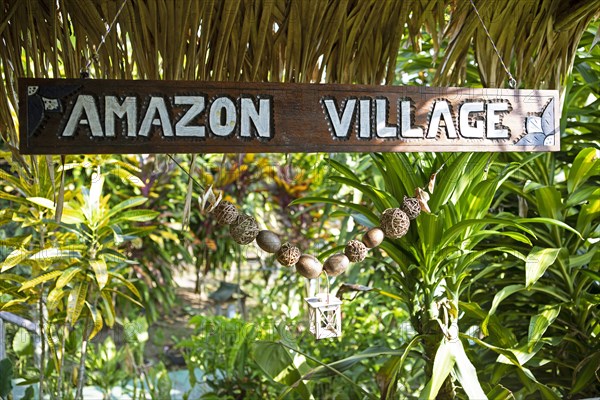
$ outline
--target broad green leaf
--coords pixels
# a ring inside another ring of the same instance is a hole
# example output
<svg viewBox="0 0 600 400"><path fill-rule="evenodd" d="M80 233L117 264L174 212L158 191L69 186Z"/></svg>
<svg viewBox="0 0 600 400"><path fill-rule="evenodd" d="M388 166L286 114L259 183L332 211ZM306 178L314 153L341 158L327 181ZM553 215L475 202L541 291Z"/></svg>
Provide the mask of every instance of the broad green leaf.
<svg viewBox="0 0 600 400"><path fill-rule="evenodd" d="M95 275L96 281L101 291L104 288L108 281L109 274L108 273L107 266L106 262L102 259L96 259L94 260L90 260L89 263L93 270Z"/></svg>
<svg viewBox="0 0 600 400"><path fill-rule="evenodd" d="M575 158L571 167L567 181L567 188L569 193L573 193L579 187L583 184L592 176L600 173L599 162L600 155L597 149L592 147L581 150Z"/></svg>
<svg viewBox="0 0 600 400"><path fill-rule="evenodd" d="M561 248L546 248L534 247L527 257L526 264L526 285L529 289L542 276L549 266L553 264L558 256Z"/></svg>
<svg viewBox="0 0 600 400"><path fill-rule="evenodd" d="M26 199L32 203L51 210L54 211L55 209L55 205L53 201L46 198L40 197L29 197Z"/></svg>
<svg viewBox="0 0 600 400"><path fill-rule="evenodd" d="M470 399L487 399L486 395L482 388L477 375L477 371L469 359L460 340L456 340L449 343L451 345L452 353L455 359L455 374L463 389L469 398Z"/></svg>
<svg viewBox="0 0 600 400"><path fill-rule="evenodd" d="M573 382L570 394L576 394L587 388L589 388L591 383L597 381L600 374L600 351L593 353L588 356L578 364L573 375Z"/></svg>
<svg viewBox="0 0 600 400"><path fill-rule="evenodd" d="M579 238L583 240L583 238L579 232L570 226L563 222L555 219L550 218L538 217L531 218L517 218L513 220L519 224L528 224L537 223L553 225L567 230L571 232L576 234Z"/></svg>
<svg viewBox="0 0 600 400"><path fill-rule="evenodd" d="M484 335L488 337L488 331L487 327L490 317L495 314L497 308L504 299L515 293L524 289L525 287L522 285L518 284L516 285L510 285L503 288L494 296L490 310L482 323L481 328Z"/></svg>
<svg viewBox="0 0 600 400"><path fill-rule="evenodd" d="M3 358L5 359L0 360L0 397L7 399L12 392L13 367L11 361L7 358Z"/></svg>
<svg viewBox="0 0 600 400"><path fill-rule="evenodd" d="M60 289L62 288L70 282L77 274L77 273L81 271L81 267L70 267L62 272L62 274L57 280L55 288Z"/></svg>
<svg viewBox="0 0 600 400"><path fill-rule="evenodd" d="M443 339L437 350L434 360L432 374L432 376L418 398L422 400L435 399L441 387L453 368L456 360L452 350L453 343Z"/></svg>
<svg viewBox="0 0 600 400"><path fill-rule="evenodd" d="M12 251L0 265L1 267L1 272L4 272L12 268L28 258L31 253L24 249L17 249Z"/></svg>
<svg viewBox="0 0 600 400"><path fill-rule="evenodd" d="M515 398L511 391L506 388L500 384L497 384L492 390L487 393L487 398L490 400L514 400Z"/></svg>
<svg viewBox="0 0 600 400"><path fill-rule="evenodd" d="M559 191L555 187L549 186L551 187L543 187L535 191L538 209L540 216L557 220L562 220L562 210L563 206L561 200L561 195Z"/></svg>
<svg viewBox="0 0 600 400"><path fill-rule="evenodd" d="M19 291L23 291L34 287L40 284L53 279L61 275L63 271L55 270L53 271L47 272L43 274L25 282L23 284L19 289Z"/></svg>
<svg viewBox="0 0 600 400"><path fill-rule="evenodd" d="M58 248L46 248L30 256L29 259L35 261L51 260L64 259L81 258L81 254L79 251L71 250L65 250Z"/></svg>
<svg viewBox="0 0 600 400"><path fill-rule="evenodd" d="M148 210L128 210L119 215L116 219L110 221L112 225L116 225L120 222L124 221L141 222L145 222L150 221L157 217L160 213L158 211Z"/></svg>
<svg viewBox="0 0 600 400"><path fill-rule="evenodd" d="M396 350L392 350L386 347L380 346L373 346L357 354L335 361L324 366L317 366L304 376L304 379L319 379L334 376L339 372L343 372L349 369L357 363L363 360L385 356L400 356L407 352Z"/></svg>
<svg viewBox="0 0 600 400"><path fill-rule="evenodd" d="M108 274L111 277L120 280L139 300L143 300L138 290L128 279L117 273L109 271Z"/></svg>
<svg viewBox="0 0 600 400"><path fill-rule="evenodd" d="M46 304L48 309L52 311L54 311L58 306L58 302L68 293L62 288L58 288L56 287L50 291L47 298L47 302Z"/></svg>
<svg viewBox="0 0 600 400"><path fill-rule="evenodd" d="M112 328L114 324L116 319L116 315L112 298L109 293L101 292L102 302L102 307L104 311L104 320L109 328Z"/></svg>
<svg viewBox="0 0 600 400"><path fill-rule="evenodd" d="M296 385L294 391L304 399L311 399L311 393L301 379L301 374L294 365L293 358L289 351L279 343L259 340L253 343L253 353L254 359L263 372L271 379L285 385Z"/></svg>
<svg viewBox="0 0 600 400"><path fill-rule="evenodd" d="M31 334L27 330L23 328L19 328L15 334L12 343L12 349L18 356L33 355L33 348Z"/></svg>
<svg viewBox="0 0 600 400"><path fill-rule="evenodd" d="M539 341L548 328L556 319L560 312L560 307L555 307L551 308L547 308L540 313L533 316L530 321L529 327L528 338L529 352L533 351L535 346Z"/></svg>
<svg viewBox="0 0 600 400"><path fill-rule="evenodd" d="M145 203L148 199L144 197L139 196L137 197L130 198L122 202L111 208L107 215L107 219L117 214L123 210L130 208L139 206Z"/></svg>
<svg viewBox="0 0 600 400"><path fill-rule="evenodd" d="M101 313L97 311L94 307L89 304L89 302L85 301L85 303L90 313L94 325L93 328L88 337L88 340L92 340L96 335L102 329L103 325L103 319Z"/></svg>
<svg viewBox="0 0 600 400"><path fill-rule="evenodd" d="M81 313L86 302L86 298L88 290L88 285L87 281L82 281L69 292L67 307L67 315L66 320L73 326L77 321Z"/></svg>

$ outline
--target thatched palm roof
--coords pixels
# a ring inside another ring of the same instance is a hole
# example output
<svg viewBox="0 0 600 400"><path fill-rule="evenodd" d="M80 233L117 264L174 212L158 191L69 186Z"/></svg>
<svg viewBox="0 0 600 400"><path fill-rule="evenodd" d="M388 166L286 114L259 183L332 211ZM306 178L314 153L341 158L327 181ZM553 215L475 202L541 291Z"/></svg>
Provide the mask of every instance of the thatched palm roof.
<svg viewBox="0 0 600 400"><path fill-rule="evenodd" d="M408 45L418 48L421 33L429 32L440 55L436 81L441 85L460 85L465 76L468 51L472 45L483 82L490 86L502 86L506 75L468 0L128 0L111 33L92 64L92 77L159 79L357 83L369 84L390 83L394 80L397 54L400 48ZM14 143L15 131L10 110L16 110L16 77L78 77L121 5L123 0L3 0L0 10L0 64L6 96L0 95L0 131ZM570 70L578 43L584 29L599 13L598 0L475 0L506 63L512 66L516 78L526 87L558 87Z"/></svg>

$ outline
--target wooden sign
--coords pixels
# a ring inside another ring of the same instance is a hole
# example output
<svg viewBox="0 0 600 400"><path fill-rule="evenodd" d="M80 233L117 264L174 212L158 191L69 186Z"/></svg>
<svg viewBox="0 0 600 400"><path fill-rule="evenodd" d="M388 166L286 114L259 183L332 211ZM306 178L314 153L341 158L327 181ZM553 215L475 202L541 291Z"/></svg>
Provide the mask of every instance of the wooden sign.
<svg viewBox="0 0 600 400"><path fill-rule="evenodd" d="M557 91L347 85L319 84L234 83L228 82L95 80L91 79L24 79L19 80L20 151L24 154L174 153L337 152L484 151L559 151L559 99Z"/></svg>

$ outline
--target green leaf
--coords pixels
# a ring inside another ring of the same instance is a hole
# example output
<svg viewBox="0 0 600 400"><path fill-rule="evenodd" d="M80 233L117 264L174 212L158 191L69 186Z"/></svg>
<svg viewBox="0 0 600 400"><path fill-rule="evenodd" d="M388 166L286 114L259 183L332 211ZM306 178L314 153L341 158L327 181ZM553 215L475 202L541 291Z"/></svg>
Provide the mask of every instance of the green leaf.
<svg viewBox="0 0 600 400"><path fill-rule="evenodd" d="M75 325L81 313L86 302L86 298L88 289L88 285L87 281L83 281L69 292L68 302L67 307L67 320L71 325Z"/></svg>
<svg viewBox="0 0 600 400"><path fill-rule="evenodd" d="M90 260L89 263L93 270L95 275L96 281L101 291L104 288L108 281L108 276L109 278L106 262L102 259L97 259L93 260Z"/></svg>
<svg viewBox="0 0 600 400"><path fill-rule="evenodd" d="M71 267L63 271L61 276L57 279L56 285L56 289L60 289L67 285L77 274L77 273L81 271L80 267L74 266L76 267Z"/></svg>
<svg viewBox="0 0 600 400"><path fill-rule="evenodd" d="M15 334L12 344L12 348L15 353L20 357L28 355L33 355L33 347L31 335L27 330L23 328L19 328Z"/></svg>
<svg viewBox="0 0 600 400"><path fill-rule="evenodd" d="M4 261L0 264L1 268L1 272L4 272L12 268L28 258L31 253L24 249L15 249L10 253Z"/></svg>
<svg viewBox="0 0 600 400"><path fill-rule="evenodd" d="M139 206L145 203L148 199L144 197L139 196L137 197L130 198L122 202L111 208L107 215L108 219L115 215L123 210L130 208Z"/></svg>
<svg viewBox="0 0 600 400"><path fill-rule="evenodd" d="M577 365L573 375L573 382L570 394L576 394L589 387L592 382L597 382L600 374L600 350L588 356Z"/></svg>
<svg viewBox="0 0 600 400"><path fill-rule="evenodd" d="M506 388L500 384L497 384L492 390L487 393L487 398L490 400L514 400L515 398L511 391Z"/></svg>
<svg viewBox="0 0 600 400"><path fill-rule="evenodd" d="M46 304L48 309L52 311L53 311L58 307L58 303L67 293L67 291L66 291L61 288L56 287L50 291L47 298L47 302Z"/></svg>
<svg viewBox="0 0 600 400"><path fill-rule="evenodd" d="M57 270L47 272L43 274L38 276L35 278L25 282L19 289L19 291L23 291L34 287L40 284L53 279L61 275L63 271Z"/></svg>
<svg viewBox="0 0 600 400"><path fill-rule="evenodd" d="M490 310L482 323L481 328L484 335L488 337L488 331L487 326L489 322L490 317L495 314L497 308L502 301L511 295L515 293L524 289L524 285L517 284L515 285L510 285L503 288L494 296Z"/></svg>
<svg viewBox="0 0 600 400"><path fill-rule="evenodd" d="M518 218L514 219L515 222L521 224L526 224L539 223L553 225L567 230L571 232L576 234L579 238L583 240L582 235L576 230L570 226L563 222L555 219L550 218L538 217L531 218Z"/></svg>
<svg viewBox="0 0 600 400"><path fill-rule="evenodd" d="M141 222L145 222L150 221L157 217L160 213L158 211L148 210L128 210L119 215L117 218L111 221L111 225L118 225L118 223L124 221Z"/></svg>
<svg viewBox="0 0 600 400"><path fill-rule="evenodd" d="M254 359L263 372L270 378L277 382L287 385L297 384L294 391L304 399L311 399L311 393L301 379L301 374L296 367L292 356L288 350L279 343L259 340L253 343L253 353Z"/></svg>
<svg viewBox="0 0 600 400"><path fill-rule="evenodd" d="M535 192L539 214L542 217L550 218L556 220L561 220L563 219L561 210L563 206L561 200L561 195L557 188L553 187L543 187L535 191Z"/></svg>
<svg viewBox="0 0 600 400"><path fill-rule="evenodd" d="M546 248L534 247L527 257L526 264L526 285L529 289L542 276L549 266L553 264L558 256L561 248Z"/></svg>
<svg viewBox="0 0 600 400"><path fill-rule="evenodd" d="M88 340L92 340L102 328L103 326L103 319L101 313L98 312L94 307L89 304L89 302L85 301L85 303L87 307L90 312L94 326L88 337Z"/></svg>
<svg viewBox="0 0 600 400"><path fill-rule="evenodd" d="M583 184L592 176L599 173L599 159L598 150L593 147L587 148L580 151L573 162L567 181L567 189L569 193L572 193Z"/></svg>
<svg viewBox="0 0 600 400"><path fill-rule="evenodd" d="M138 290L128 279L117 273L111 272L109 270L108 275L111 277L118 279L140 300L142 300L142 298Z"/></svg>
<svg viewBox="0 0 600 400"><path fill-rule="evenodd" d="M453 343L443 339L438 348L434 360L431 380L427 384L421 393L418 399L425 400L436 398L439 390L450 373L454 365L456 360L451 348Z"/></svg>
<svg viewBox="0 0 600 400"><path fill-rule="evenodd" d="M81 258L81 254L79 251L71 250L65 250L58 248L46 248L30 256L29 259L35 261L48 261L60 259L70 259L74 258L78 259Z"/></svg>
<svg viewBox="0 0 600 400"><path fill-rule="evenodd" d="M555 307L551 308L547 308L540 313L536 315L532 316L529 326L528 338L529 352L532 352L534 347L539 341L548 328L556 319L560 312L560 307Z"/></svg>
<svg viewBox="0 0 600 400"><path fill-rule="evenodd" d="M452 352L455 359L455 374L463 389L469 398L470 399L486 399L486 395L482 388L477 376L477 371L469 359L460 340L450 341Z"/></svg>
<svg viewBox="0 0 600 400"><path fill-rule="evenodd" d="M8 398L12 391L13 367L11 361L7 358L0 360L0 397L4 398Z"/></svg>
<svg viewBox="0 0 600 400"><path fill-rule="evenodd" d="M46 198L38 197L28 197L27 200L35 204L53 211L55 210L55 205L53 201Z"/></svg>

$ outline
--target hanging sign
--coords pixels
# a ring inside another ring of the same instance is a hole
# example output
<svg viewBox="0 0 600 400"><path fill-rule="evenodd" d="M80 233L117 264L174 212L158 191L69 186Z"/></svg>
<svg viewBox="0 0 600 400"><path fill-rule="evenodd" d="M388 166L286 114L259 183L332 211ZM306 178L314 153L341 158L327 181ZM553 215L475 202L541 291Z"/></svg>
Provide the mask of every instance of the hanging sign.
<svg viewBox="0 0 600 400"><path fill-rule="evenodd" d="M559 92L552 90L524 90L316 84L106 80L86 79L37 79L21 78L19 83L20 151L24 154L176 153L330 152L493 151L559 151Z"/></svg>

